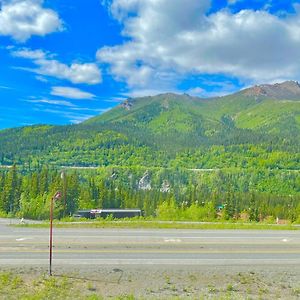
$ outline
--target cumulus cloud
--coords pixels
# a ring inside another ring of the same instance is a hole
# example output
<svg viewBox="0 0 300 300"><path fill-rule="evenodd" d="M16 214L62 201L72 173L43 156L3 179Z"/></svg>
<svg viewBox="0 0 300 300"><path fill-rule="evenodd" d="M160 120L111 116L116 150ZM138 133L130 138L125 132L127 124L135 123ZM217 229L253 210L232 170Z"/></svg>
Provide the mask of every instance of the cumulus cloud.
<svg viewBox="0 0 300 300"><path fill-rule="evenodd" d="M21 57L23 58L35 60L39 60L46 59L47 55L48 54L39 49L37 50L30 50L26 48L16 51L13 51L12 54L17 57Z"/></svg>
<svg viewBox="0 0 300 300"><path fill-rule="evenodd" d="M0 35L10 36L18 41L23 42L30 38L33 35L43 36L49 33L57 31L62 29L62 22L56 12L50 9L43 8L43 0L2 0L0 3L1 8L0 13Z"/></svg>
<svg viewBox="0 0 300 300"><path fill-rule="evenodd" d="M38 68L22 68L22 69L36 73L40 75L55 77L60 79L64 79L76 84L82 83L91 84L96 84L102 82L101 72L96 63L72 63L71 65L67 65L58 61L59 60L54 59L54 55L43 51L39 49L37 50L31 50L27 48L11 52L13 56L32 60L34 64L38 66Z"/></svg>
<svg viewBox="0 0 300 300"><path fill-rule="evenodd" d="M52 87L51 95L59 96L61 97L73 99L91 99L95 97L95 95L91 93L83 91L77 88L70 87L54 86L56 87Z"/></svg>
<svg viewBox="0 0 300 300"><path fill-rule="evenodd" d="M224 74L240 78L246 81L259 82L273 81L278 78L285 79L300 79L300 13L281 18L266 11L241 10L235 14L225 9L208 15L210 0L184 0L184 7L182 0L113 0L109 8L113 17L124 25L123 34L127 39L123 44L110 47L104 47L98 50L97 57L101 62L107 64L110 71L116 79L126 81L129 86L146 88L161 86L162 82L174 82L178 76L185 76L189 74Z"/></svg>

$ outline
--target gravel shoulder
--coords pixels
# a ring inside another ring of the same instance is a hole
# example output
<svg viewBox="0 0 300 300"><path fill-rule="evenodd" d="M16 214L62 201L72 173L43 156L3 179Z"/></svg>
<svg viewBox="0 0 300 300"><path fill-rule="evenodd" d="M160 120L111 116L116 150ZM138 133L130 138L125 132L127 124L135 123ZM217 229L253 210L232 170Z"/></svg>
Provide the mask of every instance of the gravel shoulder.
<svg viewBox="0 0 300 300"><path fill-rule="evenodd" d="M95 267L91 266L70 267L64 266L64 268L55 267L53 271L54 275L51 280L55 282L54 286L63 287L56 292L54 297L47 295L47 299L105 299L109 298L116 299L235 299L300 299L300 271L298 266L221 266L148 266L134 266L99 266ZM46 267L8 267L3 266L0 273L9 272L21 278L23 283L21 288L23 297L38 288L49 285L49 278ZM20 292L17 287L13 293L1 291L0 299L23 299L14 297ZM25 298L28 299L42 299L46 295L42 293L40 298Z"/></svg>

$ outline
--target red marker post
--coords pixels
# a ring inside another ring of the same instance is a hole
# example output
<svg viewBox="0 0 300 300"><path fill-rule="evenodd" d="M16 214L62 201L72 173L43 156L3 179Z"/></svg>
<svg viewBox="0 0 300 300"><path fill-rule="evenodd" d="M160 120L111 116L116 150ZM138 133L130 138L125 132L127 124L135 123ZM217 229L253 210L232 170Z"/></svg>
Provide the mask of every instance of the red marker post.
<svg viewBox="0 0 300 300"><path fill-rule="evenodd" d="M60 199L62 195L60 191L57 191L53 197L51 198L50 211L50 240L49 251L50 249L49 258L49 275L52 276L52 259L53 237L53 217L54 201Z"/></svg>

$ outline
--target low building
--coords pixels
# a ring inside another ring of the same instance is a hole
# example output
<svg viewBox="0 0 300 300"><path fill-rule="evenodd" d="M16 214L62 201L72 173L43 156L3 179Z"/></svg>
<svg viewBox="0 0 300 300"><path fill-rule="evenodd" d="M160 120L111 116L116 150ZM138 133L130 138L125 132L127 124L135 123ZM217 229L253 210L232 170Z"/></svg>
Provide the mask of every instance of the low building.
<svg viewBox="0 0 300 300"><path fill-rule="evenodd" d="M101 217L102 218L106 218L110 216L114 218L129 218L142 216L142 211L139 209L93 209L89 210L80 210L73 216L78 217L90 218L93 219Z"/></svg>

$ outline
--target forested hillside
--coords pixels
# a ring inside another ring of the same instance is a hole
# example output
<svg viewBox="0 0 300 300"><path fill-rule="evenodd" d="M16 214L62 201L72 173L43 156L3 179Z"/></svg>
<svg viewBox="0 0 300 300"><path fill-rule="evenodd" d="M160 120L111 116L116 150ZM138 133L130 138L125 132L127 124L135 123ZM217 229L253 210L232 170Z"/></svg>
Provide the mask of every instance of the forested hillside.
<svg viewBox="0 0 300 300"><path fill-rule="evenodd" d="M153 215L158 207L167 199L179 206L183 203L188 206L197 203L211 203L215 206L224 203L234 203L234 211L239 213L255 203L256 208L273 204L268 213L274 217L280 214L287 218L293 206L294 215L299 202L300 186L299 174L300 166L300 85L295 82L287 82L280 84L256 86L228 96L209 99L203 99L186 95L164 94L152 97L129 99L107 112L77 125L60 126L40 125L9 129L0 131L0 165L7 166L17 165L16 169L2 169L0 181L0 210L7 212L17 212L21 210L27 217L41 217L47 214L48 193L53 191L61 185L58 174L60 170L69 167L99 167L98 171L68 171L69 199L70 203L67 213L73 213L77 208L106 207L139 207L145 210L147 215ZM32 213L32 204L35 200L39 209L36 213ZM144 187L138 184L145 177L150 183ZM71 185L75 189L71 193Z"/></svg>
<svg viewBox="0 0 300 300"><path fill-rule="evenodd" d="M259 94L256 87L230 96L211 99L201 99L185 95L165 94L152 97L129 99L110 111L78 125L64 126L52 126L46 125L9 129L0 132L0 163L4 165L14 164L37 166L41 164L87 166L105 166L109 165L124 166L156 166L173 167L180 166L189 168L258 167L288 169L299 169L300 127L300 101L296 99L278 99L270 97L266 93ZM297 85L300 100L300 88L297 83L290 82L288 86ZM287 89L287 96L291 97Z"/></svg>

